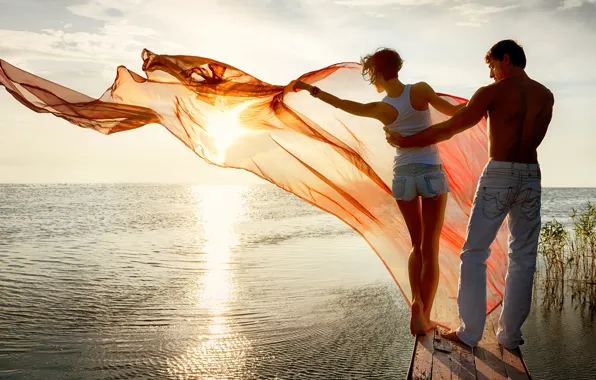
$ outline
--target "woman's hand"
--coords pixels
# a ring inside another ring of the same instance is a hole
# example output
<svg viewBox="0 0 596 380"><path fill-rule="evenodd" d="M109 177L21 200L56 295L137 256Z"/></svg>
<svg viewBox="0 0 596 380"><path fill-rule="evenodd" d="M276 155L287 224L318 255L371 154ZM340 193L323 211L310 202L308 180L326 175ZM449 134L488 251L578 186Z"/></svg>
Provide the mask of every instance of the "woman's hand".
<svg viewBox="0 0 596 380"><path fill-rule="evenodd" d="M297 92L303 90L308 90L310 93L310 88L311 90L312 86L308 84L298 80L293 80L285 87L284 92L284 96L288 93L293 92Z"/></svg>
<svg viewBox="0 0 596 380"><path fill-rule="evenodd" d="M299 80L295 80L289 85L291 85L293 90L297 92L301 90L305 90L310 91L312 87L311 85L306 83Z"/></svg>

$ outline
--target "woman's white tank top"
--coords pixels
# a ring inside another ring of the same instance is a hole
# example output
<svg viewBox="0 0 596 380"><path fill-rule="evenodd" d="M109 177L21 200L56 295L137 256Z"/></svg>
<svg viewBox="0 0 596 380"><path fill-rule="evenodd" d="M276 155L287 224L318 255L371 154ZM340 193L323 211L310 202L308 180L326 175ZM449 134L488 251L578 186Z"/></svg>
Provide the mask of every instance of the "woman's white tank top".
<svg viewBox="0 0 596 380"><path fill-rule="evenodd" d="M431 126L430 110L419 111L414 109L411 104L410 97L411 84L407 84L401 96L395 98L386 96L382 101L395 107L398 112L398 116L396 120L387 126L390 131L394 131L406 136L413 135L424 130ZM432 145L427 147L417 148L396 148L396 155L394 159L394 167L415 163L420 163L434 165L442 163L437 145Z"/></svg>

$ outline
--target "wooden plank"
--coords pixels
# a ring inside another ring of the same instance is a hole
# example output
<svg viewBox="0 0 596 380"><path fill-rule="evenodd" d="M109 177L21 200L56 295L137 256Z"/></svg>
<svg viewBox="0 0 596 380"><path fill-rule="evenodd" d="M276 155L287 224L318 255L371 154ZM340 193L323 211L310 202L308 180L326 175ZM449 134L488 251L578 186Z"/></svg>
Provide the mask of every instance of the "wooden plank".
<svg viewBox="0 0 596 380"><path fill-rule="evenodd" d="M429 334L422 336L417 336L410 371L408 375L408 379L419 380L430 380L432 375L433 341L433 334Z"/></svg>
<svg viewBox="0 0 596 380"><path fill-rule="evenodd" d="M523 355L521 351L522 350L518 348L521 361L522 361L523 366L525 370L526 376L527 374L528 379L532 379L531 375L526 362L525 361Z"/></svg>
<svg viewBox="0 0 596 380"><path fill-rule="evenodd" d="M438 329L435 330L433 345L434 350L436 351L438 350L447 353L451 353L453 348L452 347L452 342L447 339L444 339L440 333Z"/></svg>
<svg viewBox="0 0 596 380"><path fill-rule="evenodd" d="M432 380L451 380L450 352L452 352L452 344L446 340L442 338L438 330L434 330L433 346L432 371ZM438 346L441 349L437 349Z"/></svg>
<svg viewBox="0 0 596 380"><path fill-rule="evenodd" d="M515 380L526 380L530 379L530 378L523 363L520 350L511 351L503 347L501 347L503 354L503 359L508 377L508 379Z"/></svg>
<svg viewBox="0 0 596 380"><path fill-rule="evenodd" d="M418 345L418 340L415 338L414 342L413 347L412 353L408 370L406 378L406 380L410 380L412 377L413 370L415 358L416 358L417 347Z"/></svg>
<svg viewBox="0 0 596 380"><path fill-rule="evenodd" d="M519 349L512 351L500 346L502 357L505 367L507 378L513 380L526 380L530 378L529 374L524 364L521 353ZM500 307L499 310L495 310L489 317L493 327L493 333L496 335L498 328L498 320L500 312Z"/></svg>
<svg viewBox="0 0 596 380"><path fill-rule="evenodd" d="M493 318L487 318L482 340L478 346L474 348L475 362L478 379L504 380L508 379L505 365L502 360L502 355L501 348L496 339L493 326Z"/></svg>
<svg viewBox="0 0 596 380"><path fill-rule="evenodd" d="M408 375L408 379L459 380L492 379L503 380L526 380L531 378L519 350L513 351L506 350L499 345L496 336L497 322L500 312L500 308L492 313L487 319L482 340L474 350L463 344L448 341L441 336L439 330L416 338Z"/></svg>
<svg viewBox="0 0 596 380"><path fill-rule="evenodd" d="M451 354L451 360L452 380L476 380L476 371L473 350L465 344L457 343L453 343L453 350Z"/></svg>

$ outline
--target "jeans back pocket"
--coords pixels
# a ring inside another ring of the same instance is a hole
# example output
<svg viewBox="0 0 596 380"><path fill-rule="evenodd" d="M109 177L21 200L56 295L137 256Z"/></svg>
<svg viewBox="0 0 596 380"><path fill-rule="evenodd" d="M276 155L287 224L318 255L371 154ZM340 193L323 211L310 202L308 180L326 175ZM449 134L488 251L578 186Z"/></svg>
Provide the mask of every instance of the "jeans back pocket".
<svg viewBox="0 0 596 380"><path fill-rule="evenodd" d="M490 187L484 186L482 191L483 205L483 212L485 217L489 219L494 219L500 217L508 211L512 193L513 191L513 187Z"/></svg>
<svg viewBox="0 0 596 380"><path fill-rule="evenodd" d="M522 215L528 220L532 220L536 219L539 215L541 206L541 191L532 188L528 188L525 190L526 194L525 199L521 205Z"/></svg>
<svg viewBox="0 0 596 380"><path fill-rule="evenodd" d="M398 176L393 178L392 189L393 197L396 199L402 199L404 196L407 177L403 176Z"/></svg>
<svg viewBox="0 0 596 380"><path fill-rule="evenodd" d="M445 173L441 172L436 173L428 174L424 174L424 180L428 194L437 195L443 194L447 192L447 181Z"/></svg>

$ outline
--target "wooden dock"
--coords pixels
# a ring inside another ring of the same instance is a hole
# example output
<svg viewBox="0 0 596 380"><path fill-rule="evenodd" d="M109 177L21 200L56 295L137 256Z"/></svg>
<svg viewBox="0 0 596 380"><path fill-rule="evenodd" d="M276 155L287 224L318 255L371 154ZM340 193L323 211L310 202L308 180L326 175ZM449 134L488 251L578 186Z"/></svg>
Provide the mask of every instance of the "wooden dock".
<svg viewBox="0 0 596 380"><path fill-rule="evenodd" d="M512 380L531 379L530 375L520 350L512 351L505 349L498 344L496 337L496 328L500 307L487 317L482 341L473 350L467 346L459 343L452 342L441 337L439 331L418 337L415 343L407 379L430 379L434 380L445 379L459 380L494 379Z"/></svg>

